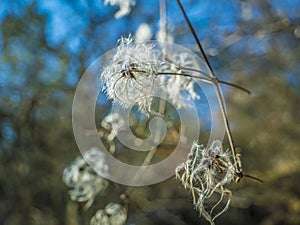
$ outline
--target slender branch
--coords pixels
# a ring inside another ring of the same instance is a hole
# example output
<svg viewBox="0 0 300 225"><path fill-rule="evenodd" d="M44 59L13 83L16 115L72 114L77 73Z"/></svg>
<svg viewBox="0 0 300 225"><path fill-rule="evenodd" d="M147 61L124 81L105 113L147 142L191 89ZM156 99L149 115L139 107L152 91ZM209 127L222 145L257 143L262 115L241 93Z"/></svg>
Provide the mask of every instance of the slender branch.
<svg viewBox="0 0 300 225"><path fill-rule="evenodd" d="M207 77L209 77L211 76L206 73L200 70L194 68L186 67L179 66L179 68L183 70L187 70L197 72Z"/></svg>
<svg viewBox="0 0 300 225"><path fill-rule="evenodd" d="M197 72L207 77L210 77L210 75L200 70L193 68L180 66L175 64L173 61L168 58L166 58L167 61L171 63L179 69L187 70Z"/></svg>
<svg viewBox="0 0 300 225"><path fill-rule="evenodd" d="M200 41L190 21L180 1L181 0L176 0L177 3L182 13L189 28L198 46L203 57L210 72L212 73L211 76L214 76L214 73L212 68L205 53Z"/></svg>
<svg viewBox="0 0 300 225"><path fill-rule="evenodd" d="M234 162L234 164L236 168L236 174L240 179L243 175L240 166L237 162L236 155L236 151L235 149L231 131L226 113L225 106L224 102L223 101L220 88L218 82L218 80L211 66L205 53L198 37L186 13L180 1L181 0L176 0L177 3L187 23L190 30L193 35L196 42L205 61L209 71L210 76L215 79L214 86L217 96L221 110L222 115L228 139L233 156Z"/></svg>
<svg viewBox="0 0 300 225"><path fill-rule="evenodd" d="M185 70L193 71L201 74L207 77L209 77L211 76L201 70L195 69L196 68L187 67L176 65L177 64L171 61L171 60L167 58L165 59L171 63L172 63L172 65L176 66L178 69Z"/></svg>
<svg viewBox="0 0 300 225"><path fill-rule="evenodd" d="M218 82L219 83L228 85L234 87L243 91L247 93L248 94L252 94L250 93L252 92L247 89L239 85L229 82L221 80L216 77L216 78ZM182 67L180 66L178 67L184 70L187 70L201 73L202 74L209 77L210 76L206 73L200 70L188 67Z"/></svg>
<svg viewBox="0 0 300 225"><path fill-rule="evenodd" d="M250 95L251 93L252 92L247 89L233 83L227 82L228 81L219 80L218 78L218 82L221 84L223 84L231 86L243 91Z"/></svg>
<svg viewBox="0 0 300 225"><path fill-rule="evenodd" d="M224 81L217 79L209 78L205 78L189 74L185 73L177 73L165 72L161 72L156 75L175 75L188 77L197 79L202 81L208 83L215 85L215 83L219 83L224 84L230 86L231 86L245 92L248 94L250 94L252 93L248 90L238 85L225 81ZM216 81L216 82L214 81L215 79Z"/></svg>
<svg viewBox="0 0 300 225"><path fill-rule="evenodd" d="M262 183L263 183L263 180L259 178L255 177L251 175L245 174L243 174L245 177L253 179Z"/></svg>
<svg viewBox="0 0 300 225"><path fill-rule="evenodd" d="M218 82L219 83L228 85L234 87L243 91L250 95L252 93L249 90L243 87L236 84L221 80L216 77L216 78ZM201 70L189 67L185 67L174 64L172 64L178 68L178 69L191 71L196 72L197 72L207 77L211 77L211 76ZM171 63L175 63L170 60L171 59L166 58L166 60L170 62ZM197 78L196 76L195 78Z"/></svg>
<svg viewBox="0 0 300 225"><path fill-rule="evenodd" d="M212 83L212 79L208 78L205 78L193 75L186 73L181 73L165 72L160 72L156 75L170 75L181 76L193 78L198 79L202 81L207 83L211 83L212 85L213 81Z"/></svg>
<svg viewBox="0 0 300 225"><path fill-rule="evenodd" d="M230 128L228 119L226 114L225 107L222 97L219 85L217 84L219 83L215 83L215 85L214 85L218 100L221 108L221 112L223 119L227 136L230 146L233 155L234 163L234 164L236 168L236 172L239 177L243 177L239 163L237 163L236 154L236 150L234 146L234 143L231 130Z"/></svg>

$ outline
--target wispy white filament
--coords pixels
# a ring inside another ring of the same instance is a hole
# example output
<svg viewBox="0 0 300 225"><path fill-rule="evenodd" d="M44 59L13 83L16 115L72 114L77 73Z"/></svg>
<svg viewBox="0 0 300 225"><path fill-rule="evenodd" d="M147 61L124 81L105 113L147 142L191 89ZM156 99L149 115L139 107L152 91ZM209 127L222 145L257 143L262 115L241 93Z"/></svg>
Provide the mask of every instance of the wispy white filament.
<svg viewBox="0 0 300 225"><path fill-rule="evenodd" d="M193 144L191 151L186 162L183 163L176 168L176 176L185 188L191 191L194 205L198 209L200 214L213 224L213 220L224 212L228 208L231 198L231 191L224 186L234 181L235 175L235 171L229 151L223 151L222 144L220 141L214 141L211 146L205 148L205 147L196 143ZM214 193L219 194L219 200L208 210L205 205ZM227 200L222 210L215 215L213 215L215 208L222 203L225 196Z"/></svg>

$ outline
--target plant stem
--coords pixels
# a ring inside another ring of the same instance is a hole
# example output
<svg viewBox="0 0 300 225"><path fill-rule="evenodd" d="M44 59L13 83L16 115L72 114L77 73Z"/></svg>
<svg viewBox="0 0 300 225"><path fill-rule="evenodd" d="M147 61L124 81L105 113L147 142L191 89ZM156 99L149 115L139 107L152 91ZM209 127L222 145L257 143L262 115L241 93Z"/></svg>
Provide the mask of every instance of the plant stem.
<svg viewBox="0 0 300 225"><path fill-rule="evenodd" d="M239 164L236 159L236 152L233 139L231 130L230 128L228 119L226 114L224 102L222 98L221 91L216 79L216 83L214 85L215 90L217 94L217 96L221 109L221 111L225 127L225 128L232 153L233 154L234 164L236 168L236 172L238 176L242 176L242 169L241 169Z"/></svg>
<svg viewBox="0 0 300 225"><path fill-rule="evenodd" d="M221 91L219 85L218 80L211 66L202 46L198 37L186 13L180 1L181 0L176 0L176 1L178 5L193 36L206 63L206 65L209 71L209 74L212 79L217 96L221 111L228 139L233 156L235 168L236 168L236 173L239 179L240 178L242 177L242 170L237 162L236 156L236 152L233 139L231 130L229 124L225 109L225 105L222 98Z"/></svg>
<svg viewBox="0 0 300 225"><path fill-rule="evenodd" d="M176 0L177 3L180 9L191 32L194 37L195 40L206 63L210 71L213 71L211 66L209 62L199 39L190 21L180 1L181 0Z"/></svg>
<svg viewBox="0 0 300 225"><path fill-rule="evenodd" d="M175 66L179 69L182 70L186 70L190 71L197 72L205 76L206 77L210 78L211 77L210 75L206 73L201 70L189 67L185 67L177 65L171 60L169 58L165 58L169 63L173 63L171 64ZM251 94L251 92L245 88L242 87L233 83L232 83L218 79L215 75L215 77L218 81L218 83L224 84L234 87L243 91L247 93L247 94Z"/></svg>
<svg viewBox="0 0 300 225"><path fill-rule="evenodd" d="M231 86L245 92L249 94L251 93L250 91L238 85L225 81L220 80L216 78L210 78L212 77L206 78L197 76L186 73L178 73L164 72L160 72L156 75L175 75L188 77L197 79L202 81L208 83L215 85L215 84L214 80L217 79L217 83L225 84L226 85ZM197 69L193 70L196 71L196 70Z"/></svg>
<svg viewBox="0 0 300 225"><path fill-rule="evenodd" d="M83 209L84 205L83 207L83 203L79 203L78 206L77 210L78 224L81 225L85 225L85 222Z"/></svg>
<svg viewBox="0 0 300 225"><path fill-rule="evenodd" d="M140 179L147 168L145 166L149 165L157 150L157 148L153 148L155 149L150 150L146 156L143 162L135 176L134 175L133 181L135 182L139 180ZM161 99L160 98L159 105L159 112L162 116L163 115L165 111L165 107L166 103L165 100ZM155 135L155 137L154 139L156 144L156 140L160 138L161 134L160 129L158 129ZM131 186L126 189L125 193L128 195L130 194L134 187L132 186Z"/></svg>

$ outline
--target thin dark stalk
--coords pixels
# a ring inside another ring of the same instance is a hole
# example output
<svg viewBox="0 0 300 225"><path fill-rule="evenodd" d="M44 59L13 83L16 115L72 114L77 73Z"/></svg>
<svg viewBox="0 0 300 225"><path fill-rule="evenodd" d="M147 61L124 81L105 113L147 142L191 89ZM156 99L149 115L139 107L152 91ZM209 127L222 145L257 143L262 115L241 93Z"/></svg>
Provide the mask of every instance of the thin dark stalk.
<svg viewBox="0 0 300 225"><path fill-rule="evenodd" d="M221 80L216 77L215 78L217 79L218 83L224 84L234 87L243 91L250 95L252 93L249 90L243 87L236 84ZM190 71L197 72L205 76L210 78L211 76L204 72L198 69L193 68L189 67L177 66L179 65L173 64L178 67L178 69L186 70ZM171 63L173 63L170 59L166 59Z"/></svg>
<svg viewBox="0 0 300 225"><path fill-rule="evenodd" d="M236 168L236 172L238 177L240 178L243 176L239 163L237 163L236 154L237 154L236 151L234 144L234 143L231 130L230 128L228 119L226 114L225 107L222 97L220 88L217 82L216 84L214 85L218 100L221 108L221 112L223 119L227 135L228 141L230 145L231 150L234 157L233 156L234 162L234 164Z"/></svg>
<svg viewBox="0 0 300 225"><path fill-rule="evenodd" d="M212 72L212 75L214 75L213 70L204 51L204 50L198 37L189 19L180 1L181 0L176 0L177 3L182 13L189 28L192 34L193 35L196 42L205 61L207 66L208 67L210 72Z"/></svg>
<svg viewBox="0 0 300 225"><path fill-rule="evenodd" d="M173 61L167 58L166 59L167 61L171 63L179 69L187 70L197 72L207 77L210 77L210 75L200 70L193 68L180 66L175 64Z"/></svg>
<svg viewBox="0 0 300 225"><path fill-rule="evenodd" d="M258 178L247 174L243 174L245 177L253 179L262 183L264 181Z"/></svg>
<svg viewBox="0 0 300 225"><path fill-rule="evenodd" d="M190 30L193 35L196 42L205 61L209 71L209 75L214 79L214 86L217 96L221 110L222 115L228 139L233 156L235 168L236 168L236 173L239 179L243 176L240 166L237 162L236 156L236 152L232 136L232 133L229 124L228 119L226 114L225 105L222 98L221 91L219 85L218 80L210 64L202 46L198 37L186 13L180 1L181 0L176 0L177 3L187 23Z"/></svg>
<svg viewBox="0 0 300 225"><path fill-rule="evenodd" d="M227 82L228 81L219 80L218 78L218 82L221 84L223 84L234 87L245 92L250 95L252 93L247 89L233 83Z"/></svg>
<svg viewBox="0 0 300 225"><path fill-rule="evenodd" d="M228 85L234 87L243 91L247 93L247 94L251 94L251 92L247 89L236 84L221 80L216 77L216 78L218 82L219 83ZM179 66L180 69L192 71L200 73L208 77L211 77L208 74L200 70L188 67L185 67Z"/></svg>
<svg viewBox="0 0 300 225"><path fill-rule="evenodd" d="M183 70L187 70L197 72L207 77L209 77L211 76L206 73L200 70L194 68L186 67L179 66L179 68Z"/></svg>
<svg viewBox="0 0 300 225"><path fill-rule="evenodd" d="M156 75L175 75L188 77L197 79L207 83L214 84L215 84L214 79L210 78L205 78L189 74L185 73L177 73L165 72L161 72ZM230 86L236 88L249 94L251 93L250 91L238 85L225 81L224 81L217 79L217 81L216 82Z"/></svg>
<svg viewBox="0 0 300 225"><path fill-rule="evenodd" d="M208 83L212 83L212 80L209 78L205 78L193 75L186 73L181 73L165 72L160 72L156 75L172 75L181 76L193 78L198 79L204 82Z"/></svg>

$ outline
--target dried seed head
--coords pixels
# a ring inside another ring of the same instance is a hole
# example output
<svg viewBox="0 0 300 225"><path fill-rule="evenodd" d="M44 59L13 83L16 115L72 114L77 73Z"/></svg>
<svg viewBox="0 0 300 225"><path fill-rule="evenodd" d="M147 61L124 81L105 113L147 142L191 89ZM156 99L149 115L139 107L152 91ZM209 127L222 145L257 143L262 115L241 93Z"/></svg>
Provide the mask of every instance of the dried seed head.
<svg viewBox="0 0 300 225"><path fill-rule="evenodd" d="M176 176L185 188L191 191L194 205L199 211L199 213L212 223L214 219L223 213L228 208L231 198L231 191L226 188L225 186L233 181L235 177L235 169L232 158L230 155L229 151L223 151L222 144L220 141L214 141L211 146L205 148L203 145L193 144L191 151L188 156L187 161L183 163L176 168ZM210 209L210 211L206 208L205 203L211 200L212 195L219 195L219 199ZM215 215L213 215L216 207L222 203L225 196L227 200L222 210Z"/></svg>
<svg viewBox="0 0 300 225"><path fill-rule="evenodd" d="M119 204L110 202L112 203L107 204L104 210L98 210L91 220L90 225L121 225L125 224L127 217L127 213L124 207L123 207Z"/></svg>
<svg viewBox="0 0 300 225"><path fill-rule="evenodd" d="M89 208L93 202L94 199L97 194L104 192L108 185L108 181L98 175L91 167L91 166L86 163L82 156L78 156L68 167L66 167L63 172L63 180L66 185L72 189L69 191L70 197L73 201L80 202L87 202L85 206L87 208ZM83 154L88 158L93 158L92 164L95 161L95 165L98 169L102 168L104 171L107 166L105 165L104 158L100 155L96 153L96 149L92 149Z"/></svg>
<svg viewBox="0 0 300 225"><path fill-rule="evenodd" d="M114 203L110 203L105 207L105 211L108 216L109 214L111 224L119 225L123 225L126 221L127 215L125 208L123 207L119 204Z"/></svg>
<svg viewBox="0 0 300 225"><path fill-rule="evenodd" d="M120 43L111 59L108 66L104 68L101 77L105 85L104 90L107 94L109 98L127 108L137 104L144 112L149 112L151 107L153 91L156 85L157 69L159 65L158 55L154 50L154 46L150 44L134 42L130 36L129 38L122 38L118 41Z"/></svg>
<svg viewBox="0 0 300 225"><path fill-rule="evenodd" d="M110 225L109 217L105 212L104 210L98 210L95 215L91 218L90 225Z"/></svg>

